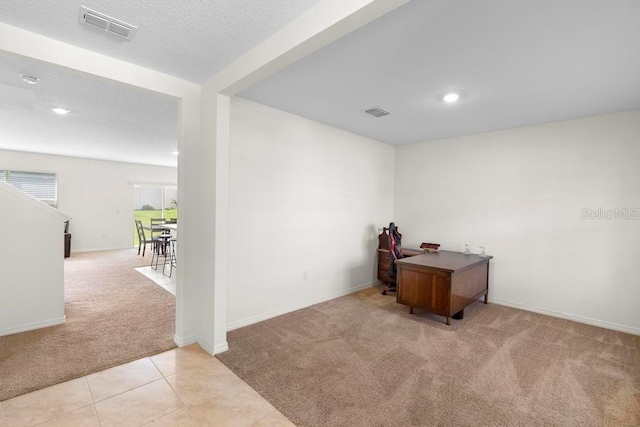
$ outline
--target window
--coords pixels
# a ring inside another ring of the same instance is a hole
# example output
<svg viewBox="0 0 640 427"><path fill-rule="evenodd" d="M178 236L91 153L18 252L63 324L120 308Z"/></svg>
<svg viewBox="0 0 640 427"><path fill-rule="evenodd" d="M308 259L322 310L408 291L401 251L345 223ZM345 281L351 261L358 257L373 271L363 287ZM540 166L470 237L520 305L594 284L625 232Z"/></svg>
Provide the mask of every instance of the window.
<svg viewBox="0 0 640 427"><path fill-rule="evenodd" d="M156 217L177 218L177 187L169 185L134 185L134 210L139 211L145 211L152 212Z"/></svg>
<svg viewBox="0 0 640 427"><path fill-rule="evenodd" d="M32 197L54 208L57 208L57 185L56 174L52 173L43 173L19 171L0 170L0 181L10 184Z"/></svg>

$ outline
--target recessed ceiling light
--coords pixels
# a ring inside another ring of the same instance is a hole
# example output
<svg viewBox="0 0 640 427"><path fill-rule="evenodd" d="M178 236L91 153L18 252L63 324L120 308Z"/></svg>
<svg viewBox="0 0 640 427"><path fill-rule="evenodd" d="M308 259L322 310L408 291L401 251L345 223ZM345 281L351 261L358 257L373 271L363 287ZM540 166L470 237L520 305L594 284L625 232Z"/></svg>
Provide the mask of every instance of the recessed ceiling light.
<svg viewBox="0 0 640 427"><path fill-rule="evenodd" d="M172 154L177 156L178 154L179 156L179 152L177 151L173 151Z"/></svg>
<svg viewBox="0 0 640 427"><path fill-rule="evenodd" d="M51 107L51 110L56 113L60 115L65 115L69 113L70 111L70 110L60 107Z"/></svg>
<svg viewBox="0 0 640 427"><path fill-rule="evenodd" d="M39 79L39 78L34 76L25 74L21 74L21 77L24 82L34 85L38 83Z"/></svg>
<svg viewBox="0 0 640 427"><path fill-rule="evenodd" d="M453 103L459 100L460 97L459 94L455 93L448 93L443 97L443 101L449 103Z"/></svg>

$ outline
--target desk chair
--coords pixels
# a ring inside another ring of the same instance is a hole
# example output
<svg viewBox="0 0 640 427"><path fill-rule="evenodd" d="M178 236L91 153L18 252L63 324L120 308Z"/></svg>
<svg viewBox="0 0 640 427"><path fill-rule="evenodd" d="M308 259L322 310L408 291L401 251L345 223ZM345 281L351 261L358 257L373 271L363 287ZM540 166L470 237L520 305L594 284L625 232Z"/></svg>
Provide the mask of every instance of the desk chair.
<svg viewBox="0 0 640 427"><path fill-rule="evenodd" d="M396 280L397 272L397 267L394 260L405 258L402 252L401 244L402 234L399 233L398 229L393 222L389 224L388 231L388 235L387 239L389 252L389 268L387 275L391 280L389 287L382 290L382 295L387 295L387 292L396 292L396 288L397 284Z"/></svg>

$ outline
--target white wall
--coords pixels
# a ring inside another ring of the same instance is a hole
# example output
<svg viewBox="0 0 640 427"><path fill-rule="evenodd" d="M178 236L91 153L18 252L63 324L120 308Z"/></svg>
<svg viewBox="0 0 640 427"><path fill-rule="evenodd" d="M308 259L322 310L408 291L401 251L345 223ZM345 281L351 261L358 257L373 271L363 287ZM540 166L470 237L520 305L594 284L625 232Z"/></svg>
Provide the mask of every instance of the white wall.
<svg viewBox="0 0 640 427"><path fill-rule="evenodd" d="M69 157L0 150L0 169L21 170L39 172L52 172L57 174L58 196L58 209L72 218L70 225L73 252L127 248L132 247L134 226L133 219L134 195L133 182L175 184L177 179L177 168L152 166L129 163L85 159Z"/></svg>
<svg viewBox="0 0 640 427"><path fill-rule="evenodd" d="M377 228L390 222L392 210L393 172L394 150L391 146L277 110L237 98L231 103L229 266L228 311L229 328L234 328L351 292L376 280L374 261L377 245Z"/></svg>
<svg viewBox="0 0 640 427"><path fill-rule="evenodd" d="M467 242L476 253L480 244L495 258L491 264L490 301L523 307L640 334L640 271L637 267L640 259L640 219L587 220L582 218L582 209L640 208L640 110L398 147L396 154L395 187L395 219L404 235L403 246L416 247L423 241L439 242L446 249L461 251Z"/></svg>
<svg viewBox="0 0 640 427"><path fill-rule="evenodd" d="M0 183L0 220L3 224L2 237L3 243L0 248L0 336L57 324L64 323L64 223L65 217L42 203L36 201L8 184Z"/></svg>

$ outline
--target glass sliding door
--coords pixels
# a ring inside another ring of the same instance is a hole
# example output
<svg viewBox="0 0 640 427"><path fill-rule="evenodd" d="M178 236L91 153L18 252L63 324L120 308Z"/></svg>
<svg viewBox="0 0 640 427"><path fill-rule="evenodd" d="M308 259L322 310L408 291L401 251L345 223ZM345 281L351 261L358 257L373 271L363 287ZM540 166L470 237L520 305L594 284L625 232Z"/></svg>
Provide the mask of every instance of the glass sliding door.
<svg viewBox="0 0 640 427"><path fill-rule="evenodd" d="M177 209L178 199L176 186L162 185L134 185L134 219L141 220L144 227L149 227L151 218L177 219ZM139 241L135 225L133 229L134 235L134 246L139 245ZM146 230L147 237L151 237Z"/></svg>
<svg viewBox="0 0 640 427"><path fill-rule="evenodd" d="M178 215L178 201L177 186L165 186L164 189L164 217L168 220L173 219L177 219Z"/></svg>

